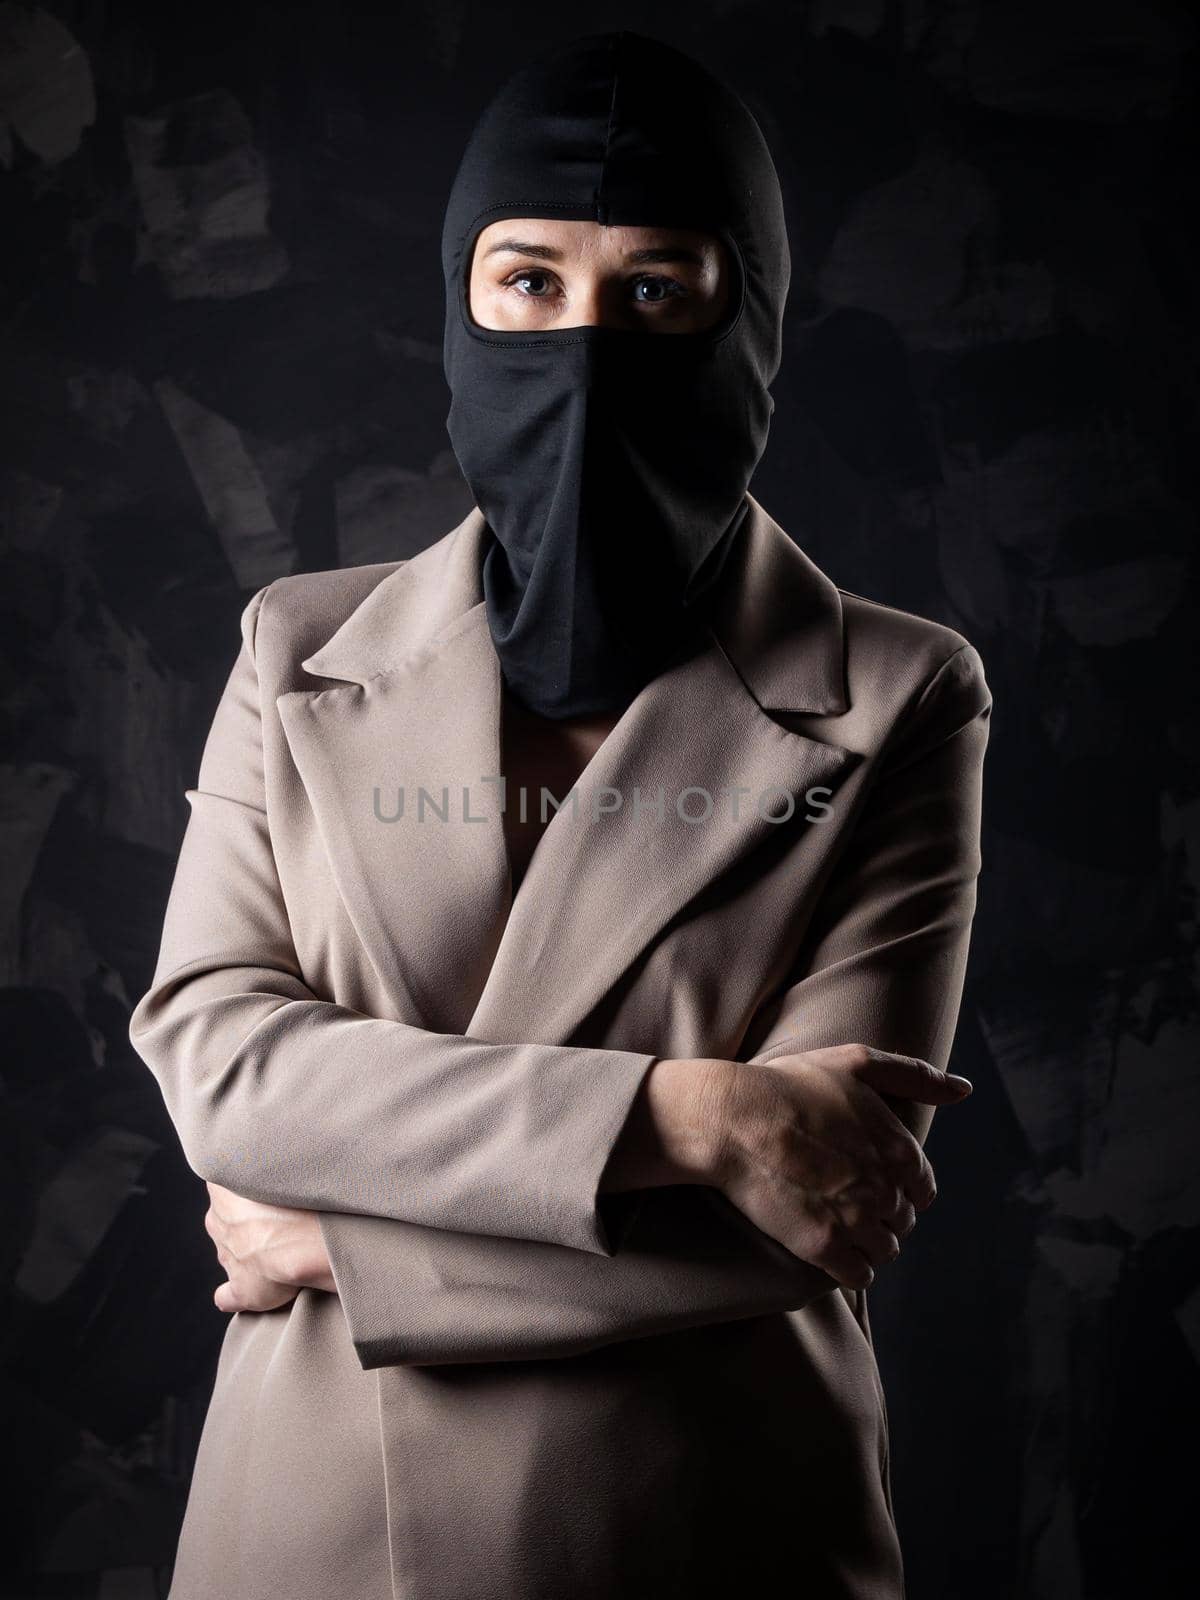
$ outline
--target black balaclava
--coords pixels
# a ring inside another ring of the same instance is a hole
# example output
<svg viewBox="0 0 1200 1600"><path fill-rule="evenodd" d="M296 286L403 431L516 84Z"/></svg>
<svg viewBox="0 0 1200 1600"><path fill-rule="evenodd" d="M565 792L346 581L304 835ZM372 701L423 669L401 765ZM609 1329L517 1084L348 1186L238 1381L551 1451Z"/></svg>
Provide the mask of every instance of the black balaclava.
<svg viewBox="0 0 1200 1600"><path fill-rule="evenodd" d="M482 578L488 621L507 687L528 709L557 720L623 708L650 679L701 643L722 567L748 512L747 487L766 444L790 265L779 180L760 128L744 103L696 62L661 41L622 31L585 36L539 59L510 78L485 110L467 145L448 201L442 247L447 294L444 359L452 400L447 425L454 452L488 528ZM489 330L473 322L469 308L470 267L477 234L493 221L521 216L710 231L724 240L731 279L728 306L719 324L697 334L592 326L526 331Z"/></svg>

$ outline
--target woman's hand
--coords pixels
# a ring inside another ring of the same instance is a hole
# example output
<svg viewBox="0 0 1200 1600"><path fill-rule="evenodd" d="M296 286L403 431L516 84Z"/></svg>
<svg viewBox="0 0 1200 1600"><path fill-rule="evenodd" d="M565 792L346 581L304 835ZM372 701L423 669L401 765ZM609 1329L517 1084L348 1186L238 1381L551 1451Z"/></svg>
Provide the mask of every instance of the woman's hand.
<svg viewBox="0 0 1200 1600"><path fill-rule="evenodd" d="M209 1181L210 1206L204 1221L228 1280L214 1292L214 1304L226 1312L271 1310L290 1303L304 1286L337 1293L316 1212L259 1203Z"/></svg>
<svg viewBox="0 0 1200 1600"><path fill-rule="evenodd" d="M650 1070L601 1177L601 1191L698 1183L719 1188L758 1228L848 1288L863 1288L874 1280L874 1266L897 1257L903 1239L937 1194L932 1169L920 1143L888 1101L912 1115L912 1102L934 1106L958 1103L972 1090L968 1081L916 1059L856 1043L778 1056L768 1063L737 1063L716 1058L660 1059Z"/></svg>
<svg viewBox="0 0 1200 1600"><path fill-rule="evenodd" d="M866 1288L874 1279L874 1267L897 1257L903 1239L937 1195L932 1168L919 1142L885 1101L885 1095L934 1106L958 1103L972 1091L969 1081L918 1060L857 1043L778 1056L766 1064L727 1064L707 1090L725 1139L714 1157L714 1182L750 1220L801 1258L825 1270L846 1288Z"/></svg>

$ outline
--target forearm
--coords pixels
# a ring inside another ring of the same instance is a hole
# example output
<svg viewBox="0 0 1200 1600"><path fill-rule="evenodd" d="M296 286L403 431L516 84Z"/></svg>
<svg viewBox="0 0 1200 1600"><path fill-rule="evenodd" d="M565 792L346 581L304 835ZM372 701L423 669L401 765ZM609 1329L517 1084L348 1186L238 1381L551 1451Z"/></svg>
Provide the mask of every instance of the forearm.
<svg viewBox="0 0 1200 1600"><path fill-rule="evenodd" d="M456 1230L547 1241L604 1254L611 1248L596 1204L600 1175L653 1056L643 1053L533 1044L496 1045L362 1015L315 998L295 974L276 968L196 961L157 982L135 1008L129 1037L157 1079L189 1163L199 1175L254 1200L311 1210L364 1213Z"/></svg>
<svg viewBox="0 0 1200 1600"><path fill-rule="evenodd" d="M321 1223L335 1280L359 1361L363 1367L563 1358L616 1342L689 1327L798 1309L838 1287L836 1281L760 1232L715 1188L665 1185L631 1198L634 1208L615 1255L606 1257L537 1242L486 1238L360 1216L324 1214Z"/></svg>
<svg viewBox="0 0 1200 1600"><path fill-rule="evenodd" d="M832 1285L747 1224L721 1196L678 1187L713 1183L724 1133L714 1079L729 1063L704 1060L656 1060L644 1077L601 1184L619 1241L618 1260L569 1248L412 1225L377 1216L298 1210L259 1202L209 1181L211 1203L206 1223L231 1278L215 1299L227 1311L269 1309L304 1287L342 1294L359 1354L367 1365L566 1355L599 1343L678 1326L789 1308ZM481 1296L480 1316L470 1311Z"/></svg>

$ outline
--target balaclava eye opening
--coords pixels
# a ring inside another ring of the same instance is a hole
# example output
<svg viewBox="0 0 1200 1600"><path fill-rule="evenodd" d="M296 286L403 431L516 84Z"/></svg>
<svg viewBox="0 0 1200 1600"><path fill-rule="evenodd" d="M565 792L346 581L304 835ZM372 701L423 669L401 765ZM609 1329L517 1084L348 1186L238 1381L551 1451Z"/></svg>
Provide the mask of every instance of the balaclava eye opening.
<svg viewBox="0 0 1200 1600"><path fill-rule="evenodd" d="M444 360L452 401L447 424L454 452L489 528L482 577L489 624L508 690L530 709L555 720L621 709L659 671L703 642L708 611L747 510L746 492L769 430L790 264L778 178L761 132L745 104L696 62L659 41L626 31L585 36L523 68L502 86L473 131L452 186L441 243L447 296ZM486 226L511 216L706 231L722 239L729 282L728 304L715 327L684 334L595 325L522 331L485 329L470 316L470 267L476 240Z"/></svg>

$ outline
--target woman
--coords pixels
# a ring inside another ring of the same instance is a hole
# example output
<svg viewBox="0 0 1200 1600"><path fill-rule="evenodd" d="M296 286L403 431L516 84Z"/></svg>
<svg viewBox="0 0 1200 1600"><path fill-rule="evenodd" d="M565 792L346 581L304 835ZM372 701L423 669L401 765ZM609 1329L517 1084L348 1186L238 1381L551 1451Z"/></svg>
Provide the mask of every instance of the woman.
<svg viewBox="0 0 1200 1600"><path fill-rule="evenodd" d="M795 1593L846 1600L901 1596L904 1582L889 1493L887 1429L864 1292L935 1194L923 1142L935 1105L956 1103L971 1086L947 1073L976 895L981 773L991 702L977 651L952 629L836 589L746 491L766 440L789 263L777 178L757 125L740 100L666 45L623 32L584 38L517 74L483 115L454 182L444 232L451 440L477 504L461 524L410 561L280 578L255 594L202 761L152 987L135 1009L130 1036L160 1084L191 1166L209 1182L228 1326L180 1543L172 1599L543 1600Z"/></svg>

